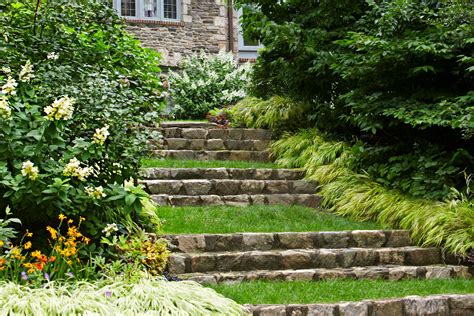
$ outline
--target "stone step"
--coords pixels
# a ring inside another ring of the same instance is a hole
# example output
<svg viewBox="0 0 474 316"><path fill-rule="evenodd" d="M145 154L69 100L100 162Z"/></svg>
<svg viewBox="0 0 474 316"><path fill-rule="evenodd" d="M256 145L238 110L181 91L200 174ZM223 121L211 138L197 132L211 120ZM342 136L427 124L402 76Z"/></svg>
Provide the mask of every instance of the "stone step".
<svg viewBox="0 0 474 316"><path fill-rule="evenodd" d="M245 180L298 180L304 178L304 173L302 170L292 169L247 169L225 168L145 168L140 171L140 178L147 180L166 180L197 179L222 179Z"/></svg>
<svg viewBox="0 0 474 316"><path fill-rule="evenodd" d="M443 265L410 266L390 265L382 265L380 266L357 267L345 268L323 269L277 270L237 271L229 272L218 272L196 273L181 274L177 276L184 280L189 280L204 284L233 283L237 283L261 280L272 281L313 281L343 279L352 279L359 280L363 279L376 280L387 280L396 281L404 279L441 279L462 278L467 279L472 277L467 266Z"/></svg>
<svg viewBox="0 0 474 316"><path fill-rule="evenodd" d="M221 205L245 207L251 205L300 205L312 208L316 208L320 207L320 196L313 194L277 194L255 195L226 195L222 196L218 195L165 195L151 195L152 199L160 206L217 206Z"/></svg>
<svg viewBox="0 0 474 316"><path fill-rule="evenodd" d="M354 248L332 249L303 249L233 252L180 253L174 253L170 256L169 267L170 273L175 274L216 271L222 272L237 271L268 270L305 269L323 268L327 269L357 267L385 265L399 265L420 266L438 264L444 264L444 259L441 250L437 248L399 247L397 248Z"/></svg>
<svg viewBox="0 0 474 316"><path fill-rule="evenodd" d="M206 180L208 179L193 179L191 180L142 180L141 183L145 185L149 193L154 194L181 195L195 196L196 195L218 195L222 196L229 195L241 195L246 194L250 195L273 194L316 194L318 187L316 183L303 180L238 180L216 179Z"/></svg>
<svg viewBox="0 0 474 316"><path fill-rule="evenodd" d="M168 127L164 128L158 128L158 131L166 138L175 138L198 139L209 139L232 140L256 140L267 141L272 139L272 133L270 130L258 129L232 128L228 129L210 128L194 128L172 127Z"/></svg>
<svg viewBox="0 0 474 316"><path fill-rule="evenodd" d="M257 250L262 251L282 249L316 249L327 248L332 249L353 247L352 248L408 247L412 245L409 231L405 230L358 230L354 231L316 232L290 232L268 233L245 233L223 234L190 234L170 235L166 237L174 247L175 251L189 253L207 252L252 251Z"/></svg>
<svg viewBox="0 0 474 316"><path fill-rule="evenodd" d="M151 150L151 152L154 156L164 158L168 158L180 160L218 160L241 161L271 162L270 155L268 151L247 151L233 150L211 151L178 150Z"/></svg>
<svg viewBox="0 0 474 316"><path fill-rule="evenodd" d="M181 121L183 122L177 121L170 121L166 122L163 122L159 125L163 128L207 128L211 129L214 128L214 129L218 127L218 125L214 123L208 122L191 122Z"/></svg>
<svg viewBox="0 0 474 316"><path fill-rule="evenodd" d="M226 140L220 139L199 139L177 138L166 138L160 143L151 142L151 149L161 150L159 149L172 150L209 150L207 151L232 150L257 151L263 151L268 149L270 142L269 140L234 140L230 139Z"/></svg>
<svg viewBox="0 0 474 316"><path fill-rule="evenodd" d="M444 316L470 316L474 315L474 294L469 294L461 295L456 294L452 295L434 295L425 297L415 296L410 296L403 298L397 298L378 300L366 300L358 302L342 302L330 304L301 304L279 305L244 305L249 315L258 316L284 316L288 315L309 316L332 316L353 315L376 316L419 316L423 315Z"/></svg>

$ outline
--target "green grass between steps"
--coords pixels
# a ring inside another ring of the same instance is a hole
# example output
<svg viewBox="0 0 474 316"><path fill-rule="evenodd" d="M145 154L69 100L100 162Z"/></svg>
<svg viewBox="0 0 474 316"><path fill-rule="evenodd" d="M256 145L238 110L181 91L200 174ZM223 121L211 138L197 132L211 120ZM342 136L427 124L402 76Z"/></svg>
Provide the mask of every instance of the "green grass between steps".
<svg viewBox="0 0 474 316"><path fill-rule="evenodd" d="M454 280L405 280L399 281L347 280L308 282L299 281L287 282L272 282L268 281L246 282L239 284L222 284L209 286L225 296L230 298L241 304L296 304L329 303L345 301L359 301L367 299L380 299L402 297L413 295L426 296L440 294L467 294L474 293L474 280L452 279Z"/></svg>
<svg viewBox="0 0 474 316"><path fill-rule="evenodd" d="M265 169L275 169L279 167L275 164L271 163L267 163L247 161L207 161L185 160L163 159L142 159L142 168L152 168L150 167L158 168L237 168L248 169L252 168Z"/></svg>
<svg viewBox="0 0 474 316"><path fill-rule="evenodd" d="M225 233L248 232L288 232L321 231L359 230L372 229L380 229L379 225L369 222L359 222L330 214L310 208L299 206L256 206L240 207L218 206L196 207L159 207L158 212L159 217L164 220L164 232L168 234L195 233Z"/></svg>

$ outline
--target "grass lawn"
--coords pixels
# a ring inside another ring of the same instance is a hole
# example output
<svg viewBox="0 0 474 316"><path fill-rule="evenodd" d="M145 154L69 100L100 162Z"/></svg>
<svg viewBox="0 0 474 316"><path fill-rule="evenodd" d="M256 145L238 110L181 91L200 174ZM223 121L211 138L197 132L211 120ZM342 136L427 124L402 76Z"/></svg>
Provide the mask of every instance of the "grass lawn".
<svg viewBox="0 0 474 316"><path fill-rule="evenodd" d="M187 207L159 207L158 212L159 217L164 220L164 232L168 234L191 233L224 233L247 232L275 232L332 231L351 230L380 229L381 227L374 223L368 222L358 222L321 211L301 206L278 206L257 206L241 207L219 206Z"/></svg>
<svg viewBox="0 0 474 316"><path fill-rule="evenodd" d="M142 167L147 168L151 167L162 168L243 168L260 168L275 169L279 167L273 163L268 163L245 161L207 161L185 160L163 159L142 159Z"/></svg>
<svg viewBox="0 0 474 316"><path fill-rule="evenodd" d="M474 280L467 280L455 279L453 280L409 280L397 281L349 280L306 282L299 281L289 282L271 282L267 281L249 282L238 284L225 284L208 286L225 296L230 298L241 304L293 304L330 303L344 301L360 301L366 299L381 299L416 295L425 296L439 294L465 294L474 293Z"/></svg>

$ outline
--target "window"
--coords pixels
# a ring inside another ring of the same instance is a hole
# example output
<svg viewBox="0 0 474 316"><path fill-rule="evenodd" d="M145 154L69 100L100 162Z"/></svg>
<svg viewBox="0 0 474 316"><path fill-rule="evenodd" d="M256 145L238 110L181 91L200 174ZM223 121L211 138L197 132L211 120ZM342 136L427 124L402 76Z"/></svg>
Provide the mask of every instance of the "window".
<svg viewBox="0 0 474 316"><path fill-rule="evenodd" d="M158 20L168 20L175 21L180 19L181 1L179 0L114 0L114 8L116 9L120 16L127 18Z"/></svg>
<svg viewBox="0 0 474 316"><path fill-rule="evenodd" d="M239 24L238 45L239 43L239 57L242 58L256 58L258 54L257 53L258 49L262 47L258 40L252 39L245 36L242 27L243 26ZM242 14L242 9L238 11L239 19Z"/></svg>

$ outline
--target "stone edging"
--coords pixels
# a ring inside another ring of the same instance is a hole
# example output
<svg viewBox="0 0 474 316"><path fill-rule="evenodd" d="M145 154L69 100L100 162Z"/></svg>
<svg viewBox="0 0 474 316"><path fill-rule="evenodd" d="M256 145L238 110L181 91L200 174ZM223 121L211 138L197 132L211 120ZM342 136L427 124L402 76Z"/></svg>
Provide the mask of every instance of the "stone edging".
<svg viewBox="0 0 474 316"><path fill-rule="evenodd" d="M415 296L409 296L404 298L400 298L383 300L366 300L359 302L344 302L333 304L313 304L299 305L295 304L287 305L244 305L250 314L256 316L284 316L288 315L313 316L339 316L348 315L381 316L404 316L427 315L454 315L458 316L465 315L474 315L474 294L466 295L437 295L425 297Z"/></svg>

